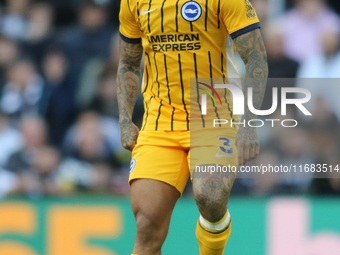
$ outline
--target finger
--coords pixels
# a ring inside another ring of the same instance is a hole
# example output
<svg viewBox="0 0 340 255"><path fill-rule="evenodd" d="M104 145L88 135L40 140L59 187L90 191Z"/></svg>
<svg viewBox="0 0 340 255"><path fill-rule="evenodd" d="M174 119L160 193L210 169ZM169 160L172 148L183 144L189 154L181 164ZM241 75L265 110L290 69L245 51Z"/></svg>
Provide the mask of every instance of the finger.
<svg viewBox="0 0 340 255"><path fill-rule="evenodd" d="M135 142L128 142L123 144L122 144L124 148L130 151L132 151L135 146Z"/></svg>
<svg viewBox="0 0 340 255"><path fill-rule="evenodd" d="M256 150L254 146L251 146L249 149L249 156L250 160L254 159L256 156L255 150Z"/></svg>
<svg viewBox="0 0 340 255"><path fill-rule="evenodd" d="M129 150L132 151L136 145L136 139L138 138L133 137L135 138L131 139L131 141L129 143Z"/></svg>
<svg viewBox="0 0 340 255"><path fill-rule="evenodd" d="M244 148L244 164L246 164L249 160L249 154L250 146L248 145L247 144Z"/></svg>
<svg viewBox="0 0 340 255"><path fill-rule="evenodd" d="M243 150L243 146L239 145L238 148L238 161L240 166L244 165L243 164L243 157L244 153Z"/></svg>
<svg viewBox="0 0 340 255"><path fill-rule="evenodd" d="M258 144L256 144L255 149L255 158L259 155L260 151L260 145Z"/></svg>
<svg viewBox="0 0 340 255"><path fill-rule="evenodd" d="M250 156L250 160L253 160L257 158L259 150L258 151L258 147L256 144L251 151L253 151L253 155Z"/></svg>
<svg viewBox="0 0 340 255"><path fill-rule="evenodd" d="M131 145L124 145L123 147L127 150L132 151L131 147L129 146Z"/></svg>
<svg viewBox="0 0 340 255"><path fill-rule="evenodd" d="M132 150L133 150L136 145L136 142L133 142L130 147L132 152Z"/></svg>
<svg viewBox="0 0 340 255"><path fill-rule="evenodd" d="M237 148L239 148L239 144L238 139L236 139L235 144Z"/></svg>

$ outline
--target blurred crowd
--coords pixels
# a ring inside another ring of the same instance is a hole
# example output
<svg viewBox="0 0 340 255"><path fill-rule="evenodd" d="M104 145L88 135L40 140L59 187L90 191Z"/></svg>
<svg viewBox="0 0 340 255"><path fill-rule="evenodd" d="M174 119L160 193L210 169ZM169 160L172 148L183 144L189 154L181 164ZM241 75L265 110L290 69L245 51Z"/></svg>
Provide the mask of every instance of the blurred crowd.
<svg viewBox="0 0 340 255"><path fill-rule="evenodd" d="M25 194L35 198L44 195L63 195L79 193L99 193L125 195L129 193L128 178L130 154L121 147L116 94L116 74L118 62L118 26L119 0L5 0L0 2L0 198L9 194ZM267 49L270 74L270 78L340 78L340 19L336 11L340 7L336 0L328 2L321 0L252 0L262 25L262 31ZM267 130L260 132L262 151L260 156L253 164L268 162L279 164L286 162L336 164L339 157L339 134L340 107L337 98L330 100L329 95L338 93L336 86L324 94L326 87L315 85L311 94L321 95L312 102L316 110L312 120L305 120L301 128ZM267 178L257 179L241 178L235 182L234 194L256 194L260 195L308 193L315 194L340 194L340 178L315 178L309 175L309 178ZM140 127L143 113L143 103L139 97L134 115L134 122ZM268 83L269 96L272 86L281 86L276 82ZM291 115L298 114L292 111Z"/></svg>
<svg viewBox="0 0 340 255"><path fill-rule="evenodd" d="M37 197L44 195L60 195L81 192L125 194L129 192L127 181L130 154L121 148L116 92L116 74L118 58L117 16L119 3L107 1L55 1L7 0L1 4L0 21L0 192L0 197L8 193L21 194ZM142 113L137 111L137 123L141 123Z"/></svg>
<svg viewBox="0 0 340 255"><path fill-rule="evenodd" d="M268 55L269 76L265 98L262 108L268 110L272 105L272 87L294 87L305 88L311 92L312 97L309 103L304 105L312 112L312 117L306 117L296 108L288 108L287 116L280 116L280 108L274 114L262 119L296 119L300 124L295 128L284 128L279 124L272 128L264 127L258 129L261 146L261 152L257 159L247 165L254 166L269 165L276 166L288 166L292 164L303 168L303 172L310 168L312 164L326 164L328 168L327 173L312 173L311 171L300 174L284 174L265 175L260 178L246 178L250 175L244 175L236 180L233 192L237 194L265 195L280 194L340 195L340 171L330 172L330 167L339 166L340 160L340 108L338 96L340 92L339 80L340 76L340 16L335 10L339 10L339 1L307 0L282 1L278 0L251 0L252 4L257 11L262 27L262 31ZM278 106L282 105L279 98Z"/></svg>

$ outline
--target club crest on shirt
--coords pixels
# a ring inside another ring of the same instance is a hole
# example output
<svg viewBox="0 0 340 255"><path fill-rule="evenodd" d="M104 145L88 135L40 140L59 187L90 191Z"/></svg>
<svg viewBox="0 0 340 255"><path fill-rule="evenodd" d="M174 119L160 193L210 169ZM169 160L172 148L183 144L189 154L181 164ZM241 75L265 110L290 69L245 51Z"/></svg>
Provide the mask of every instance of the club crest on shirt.
<svg viewBox="0 0 340 255"><path fill-rule="evenodd" d="M195 21L199 19L202 13L202 9L200 5L197 2L193 1L189 1L182 5L181 11L182 17L187 21L191 22Z"/></svg>

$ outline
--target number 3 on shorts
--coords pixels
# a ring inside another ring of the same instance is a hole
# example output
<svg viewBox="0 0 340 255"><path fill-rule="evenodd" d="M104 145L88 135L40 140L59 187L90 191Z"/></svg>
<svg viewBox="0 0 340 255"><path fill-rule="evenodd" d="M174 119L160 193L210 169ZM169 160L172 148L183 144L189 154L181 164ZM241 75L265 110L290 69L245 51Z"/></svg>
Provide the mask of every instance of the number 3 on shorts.
<svg viewBox="0 0 340 255"><path fill-rule="evenodd" d="M219 146L220 150L225 153L228 154L233 154L234 151L231 145L233 142L234 141L228 138L222 137L220 137L219 140L222 141L223 141L223 146Z"/></svg>

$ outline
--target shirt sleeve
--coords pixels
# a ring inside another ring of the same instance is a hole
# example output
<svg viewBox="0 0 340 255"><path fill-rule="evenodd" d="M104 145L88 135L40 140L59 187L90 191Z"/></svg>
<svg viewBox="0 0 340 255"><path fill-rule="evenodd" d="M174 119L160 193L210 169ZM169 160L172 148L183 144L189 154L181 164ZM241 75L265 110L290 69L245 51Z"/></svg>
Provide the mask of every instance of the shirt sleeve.
<svg viewBox="0 0 340 255"><path fill-rule="evenodd" d="M121 4L119 16L120 23L120 27L119 29L120 33L120 37L126 42L131 43L140 43L141 41L141 37L140 28L134 16L132 10L131 12L130 0L121 0Z"/></svg>
<svg viewBox="0 0 340 255"><path fill-rule="evenodd" d="M221 1L221 10L222 20L229 34L231 35L232 39L234 39L239 36L260 27L259 20L255 11L249 0L229 0L227 1Z"/></svg>

